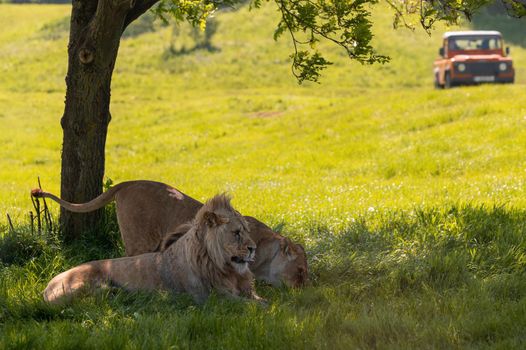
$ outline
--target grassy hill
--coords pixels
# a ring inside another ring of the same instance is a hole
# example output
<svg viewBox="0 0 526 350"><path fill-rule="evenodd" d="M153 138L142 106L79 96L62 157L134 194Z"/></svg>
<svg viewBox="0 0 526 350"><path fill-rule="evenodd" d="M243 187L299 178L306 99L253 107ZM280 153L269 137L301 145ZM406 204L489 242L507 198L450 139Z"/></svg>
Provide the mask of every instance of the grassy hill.
<svg viewBox="0 0 526 350"><path fill-rule="evenodd" d="M389 65L363 66L349 61L337 50L332 51L333 66L326 70L321 84L297 85L291 74L287 57L291 49L287 40L275 43L272 38L275 10L269 6L250 13L247 9L217 14L219 29L213 40L216 52L197 51L190 55L170 55L168 49L173 40L171 27L123 40L113 83L112 115L107 148L107 175L115 181L139 178L153 178L172 183L203 199L220 190L232 190L241 205L260 214L259 206L271 197L285 205L276 212L285 210L290 200L304 202L303 196L332 197L341 208L361 210L374 205L403 206L446 199L453 201L521 201L521 193L513 192L515 173L521 173L522 128L509 126L523 123L524 110L522 92L526 77L523 48L511 46L517 64L517 84L513 86L487 86L441 91L432 90L431 65L440 42L441 30L437 29L431 37L421 31L391 30L391 17L384 11L376 11L376 39L378 50L393 57ZM1 196L2 210L17 216L25 214L28 203L27 190L34 185L38 174L49 190L58 191L61 136L59 123L63 106L68 6L2 6L2 22L10 25L0 36L1 54L0 94L3 124L18 132L0 135L4 151L0 176L7 185ZM357 187L352 196L332 190L344 186ZM488 187L506 187L505 196L494 196ZM248 199L254 185L259 192L260 204ZM213 176L202 176L199 184L194 183L196 173L212 172ZM324 181L308 181L310 190L304 189L306 176L320 178ZM392 183L403 186L393 191Z"/></svg>
<svg viewBox="0 0 526 350"><path fill-rule="evenodd" d="M482 347L521 348L525 340L526 304L524 269L526 262L526 206L524 145L526 141L526 50L518 39L510 46L516 63L517 84L506 86L488 85L440 91L432 89L432 66L444 29L440 26L429 36L421 31L393 30L390 13L383 7L375 9L375 46L393 59L388 65L364 66L348 61L339 50L329 49L334 64L325 71L320 84L297 85L290 72L288 58L291 48L286 38L276 43L271 39L277 14L271 5L250 13L247 8L217 14L218 31L212 38L213 51L200 50L175 55L169 46L180 45L171 28L154 24L155 30L127 37L122 42L113 82L110 126L107 145L107 176L116 182L134 179L151 179L166 182L201 200L221 191L230 191L235 206L244 214L256 216L307 246L314 285L302 291L275 290L261 285L257 290L272 302L268 310L215 298L200 307L185 298L162 293L137 295L112 291L58 310L43 304L39 293L53 275L84 260L120 255L119 249L85 248L75 251L50 244L44 237L27 241L34 245L29 249L10 235L5 215L8 211L16 225L26 225L31 204L28 193L39 175L46 190L59 193L61 133L60 124L65 88L68 6L0 5L0 97L0 146L0 204L2 235L15 243L0 245L0 252L21 258L0 268L0 347L58 347L199 348L283 347L294 348L407 348ZM478 20L475 25L482 30L486 22Z"/></svg>

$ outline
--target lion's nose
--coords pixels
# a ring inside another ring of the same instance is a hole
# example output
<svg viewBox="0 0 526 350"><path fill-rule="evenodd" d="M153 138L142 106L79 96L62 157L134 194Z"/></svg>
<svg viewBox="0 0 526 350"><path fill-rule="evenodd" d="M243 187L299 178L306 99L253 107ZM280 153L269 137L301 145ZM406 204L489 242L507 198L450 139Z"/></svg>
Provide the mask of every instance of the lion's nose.
<svg viewBox="0 0 526 350"><path fill-rule="evenodd" d="M253 254L254 253L256 248L254 247L249 246L248 249L250 254Z"/></svg>

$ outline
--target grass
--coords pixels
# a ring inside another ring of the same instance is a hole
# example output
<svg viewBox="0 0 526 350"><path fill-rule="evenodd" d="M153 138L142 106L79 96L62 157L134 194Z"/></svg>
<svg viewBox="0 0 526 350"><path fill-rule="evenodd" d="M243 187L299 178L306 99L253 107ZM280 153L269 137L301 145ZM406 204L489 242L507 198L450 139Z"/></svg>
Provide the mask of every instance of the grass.
<svg viewBox="0 0 526 350"><path fill-rule="evenodd" d="M258 292L271 301L266 309L213 296L204 306L195 305L188 297L164 293L127 293L112 289L58 309L42 303L41 292L52 276L83 261L122 255L114 225L72 246L62 246L54 235L32 235L27 222L31 204L28 194L39 175L46 190L59 193L61 132L60 123L65 87L68 6L0 5L0 22L8 24L0 33L0 121L5 127L0 134L0 182L0 211L12 216L17 233L10 232L6 219L0 219L0 348L247 348L482 348L524 348L526 319L525 164L523 155L526 115L524 88L526 81L526 51L515 38L511 44L517 75L515 86L486 85L441 91L433 90L431 65L440 42L442 26L432 34L391 29L391 17L384 8L375 9L377 50L392 57L390 65L370 67L351 63L336 50L329 50L335 64L325 71L321 84L296 85L286 59L291 49L286 40L275 43L271 37L276 15L271 5L250 13L245 9L217 14L218 30L211 42L217 50L175 56L169 47L176 41L170 28L145 22L122 42L113 82L112 115L107 144L107 176L115 182L142 178L167 182L201 200L226 189L235 197L233 203L242 213L255 216L307 246L313 286L298 291L258 286Z"/></svg>

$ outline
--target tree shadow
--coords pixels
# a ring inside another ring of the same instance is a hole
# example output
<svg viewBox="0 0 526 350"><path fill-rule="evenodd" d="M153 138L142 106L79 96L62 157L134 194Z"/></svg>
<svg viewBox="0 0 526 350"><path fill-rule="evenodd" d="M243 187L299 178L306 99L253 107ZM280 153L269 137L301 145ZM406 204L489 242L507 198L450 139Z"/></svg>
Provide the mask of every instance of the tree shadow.
<svg viewBox="0 0 526 350"><path fill-rule="evenodd" d="M170 45L165 51L163 55L163 59L167 59L171 57L184 56L190 55L199 51L205 51L211 53L216 53L221 51L221 48L213 46L212 44L204 44L202 45L197 45L190 48L183 46L181 48L177 48L173 45Z"/></svg>
<svg viewBox="0 0 526 350"><path fill-rule="evenodd" d="M526 210L495 206L458 205L438 208L417 208L410 210L399 210L365 214L356 218L343 227L335 229L328 224L314 220L303 224L302 235L306 240L312 280L316 284L335 284L348 279L366 284L377 282L383 284L396 283L402 288L423 283L445 287L454 287L472 277L482 277L495 273L522 271L526 264L525 254ZM17 227L11 232L7 226L2 227L3 234L0 240L0 263L5 266L14 265L23 266L31 260L47 253L53 256L59 249L67 260L84 261L122 256L124 252L120 238L114 207L110 205L106 210L104 227L85 234L76 242L64 245L54 233L41 234L33 231L30 226ZM275 228L279 231L284 227L282 223Z"/></svg>
<svg viewBox="0 0 526 350"><path fill-rule="evenodd" d="M328 225L312 223L304 235L309 238L308 253L311 277L315 285L336 285L348 283L365 293L371 293L378 288L390 290L395 293L429 286L437 290L460 288L474 280L493 275L522 272L526 263L523 262L526 243L524 236L526 229L526 211L502 206L487 206L460 205L440 208L418 208L408 211L397 211L369 214L359 217L345 227L334 231Z"/></svg>
<svg viewBox="0 0 526 350"><path fill-rule="evenodd" d="M218 21L211 17L207 22L204 31L187 23L174 24L172 28L172 36L169 47L165 51L163 54L163 59L168 59L172 57L191 55L192 54L199 51L206 51L210 53L221 52L220 48L213 45L212 40L219 26Z"/></svg>
<svg viewBox="0 0 526 350"><path fill-rule="evenodd" d="M497 2L484 8L478 13L473 16L472 23L473 30L496 30L502 33L505 42L525 48L526 46L526 37L525 33L526 23L526 18L515 18L508 15L505 7L499 2Z"/></svg>

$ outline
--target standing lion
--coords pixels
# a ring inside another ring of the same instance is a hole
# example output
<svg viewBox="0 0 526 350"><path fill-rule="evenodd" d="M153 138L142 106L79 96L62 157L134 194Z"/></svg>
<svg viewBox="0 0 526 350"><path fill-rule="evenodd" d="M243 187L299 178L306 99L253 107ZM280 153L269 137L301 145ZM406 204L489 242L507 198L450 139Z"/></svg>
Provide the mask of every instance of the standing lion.
<svg viewBox="0 0 526 350"><path fill-rule="evenodd" d="M197 213L190 225L186 226L187 232L179 239L170 245L162 252L143 254L131 257L93 261L77 266L54 277L48 284L43 294L46 301L52 303L59 303L82 292L89 292L107 285L116 286L132 291L166 289L177 293L186 292L193 296L195 302L204 302L213 289L224 295L236 298L244 298L263 301L255 292L253 276L248 267L248 263L254 260L256 246L249 236L247 221L231 206L229 196L217 195L208 201Z"/></svg>

